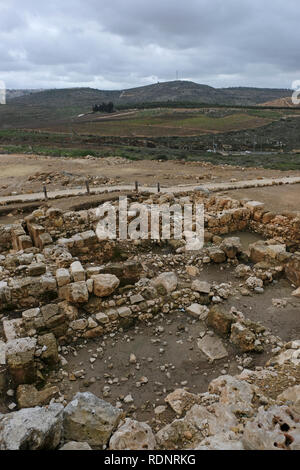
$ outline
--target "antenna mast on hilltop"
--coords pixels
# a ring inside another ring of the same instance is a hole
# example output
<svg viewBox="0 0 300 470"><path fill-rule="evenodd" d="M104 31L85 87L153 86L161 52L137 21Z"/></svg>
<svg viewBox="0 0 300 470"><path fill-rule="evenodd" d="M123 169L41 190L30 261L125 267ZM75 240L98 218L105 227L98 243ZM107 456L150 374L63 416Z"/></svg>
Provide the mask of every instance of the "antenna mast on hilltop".
<svg viewBox="0 0 300 470"><path fill-rule="evenodd" d="M176 74L176 79L178 82L179 77L179 73L177 69Z"/></svg>

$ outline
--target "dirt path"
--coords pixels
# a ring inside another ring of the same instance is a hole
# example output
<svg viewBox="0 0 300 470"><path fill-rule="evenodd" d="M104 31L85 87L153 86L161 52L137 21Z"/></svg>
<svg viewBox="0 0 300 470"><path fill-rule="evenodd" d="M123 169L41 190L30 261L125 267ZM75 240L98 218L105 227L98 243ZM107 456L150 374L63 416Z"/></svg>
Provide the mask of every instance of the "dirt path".
<svg viewBox="0 0 300 470"><path fill-rule="evenodd" d="M300 183L300 177L295 176L293 177L286 177L274 179L268 178L242 181L230 183L231 182L217 183L205 183L200 186L202 188L213 192L218 191L251 188L264 187L269 186ZM5 204L21 202L31 202L45 199L43 192L27 194L0 197L0 204ZM86 188L78 189L75 188L48 192L48 199L54 199L64 197L69 197L86 194ZM106 192L125 191L129 191L134 189L133 185L113 185L111 186L104 186L94 187L92 190L92 194L98 194ZM161 192L168 193L176 193L188 191L192 191L199 188L199 184L195 185L185 185L181 185L166 187L161 187ZM157 192L157 187L139 186L140 191L152 193Z"/></svg>

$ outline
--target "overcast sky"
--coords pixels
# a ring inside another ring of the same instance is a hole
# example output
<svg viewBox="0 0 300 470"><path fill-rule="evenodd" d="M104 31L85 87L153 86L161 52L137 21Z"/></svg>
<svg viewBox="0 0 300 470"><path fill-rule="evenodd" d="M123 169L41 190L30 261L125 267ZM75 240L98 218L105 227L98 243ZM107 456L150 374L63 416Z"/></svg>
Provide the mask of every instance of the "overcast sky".
<svg viewBox="0 0 300 470"><path fill-rule="evenodd" d="M104 89L121 89L175 79L177 70L180 79L191 80L217 87L232 86L291 87L292 80L300 80L300 0L169 0L47 0L0 0L0 80L4 80L8 88L42 88L86 86Z"/></svg>

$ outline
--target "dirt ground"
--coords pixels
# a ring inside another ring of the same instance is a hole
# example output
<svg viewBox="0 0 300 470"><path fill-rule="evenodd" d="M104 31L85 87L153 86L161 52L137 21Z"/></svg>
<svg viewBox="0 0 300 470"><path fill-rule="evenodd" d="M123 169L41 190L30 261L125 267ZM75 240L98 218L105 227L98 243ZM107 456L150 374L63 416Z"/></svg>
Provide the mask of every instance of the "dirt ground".
<svg viewBox="0 0 300 470"><path fill-rule="evenodd" d="M108 184L134 184L136 180L143 184L152 186L159 182L165 186L170 186L176 184L191 184L199 182L218 182L234 180L242 180L272 177L276 178L289 175L300 176L300 171L283 172L278 170L255 169L230 166L217 166L203 162L190 162L186 163L172 160L162 162L149 160L133 161L111 158L96 159L44 157L31 155L10 155L0 154L0 197L14 193L28 193L41 191L43 183L47 183L48 190L62 189L70 187L84 187L84 178L108 178Z"/></svg>
<svg viewBox="0 0 300 470"><path fill-rule="evenodd" d="M226 194L232 197L237 199L241 199L246 197L250 199L260 201L264 203L266 208L271 211L277 212L288 211L300 211L300 187L299 183L294 185L284 186L273 186L262 188L249 188L245 190L241 190L227 191Z"/></svg>

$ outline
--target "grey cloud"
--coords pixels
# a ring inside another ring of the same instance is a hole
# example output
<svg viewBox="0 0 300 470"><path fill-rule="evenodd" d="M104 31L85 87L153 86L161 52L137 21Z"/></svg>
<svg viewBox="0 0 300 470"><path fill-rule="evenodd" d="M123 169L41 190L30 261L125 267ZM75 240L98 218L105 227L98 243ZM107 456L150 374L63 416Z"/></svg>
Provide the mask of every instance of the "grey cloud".
<svg viewBox="0 0 300 470"><path fill-rule="evenodd" d="M50 87L87 86L116 89L147 84L157 80L173 80L177 69L182 79L188 79L214 86L234 86L238 85L255 86L289 87L292 81L300 78L299 49L299 29L300 5L298 0L190 0L183 2L172 0L71 0L44 2L33 0L9 0L4 4L0 4L0 79L4 79L9 87Z"/></svg>

